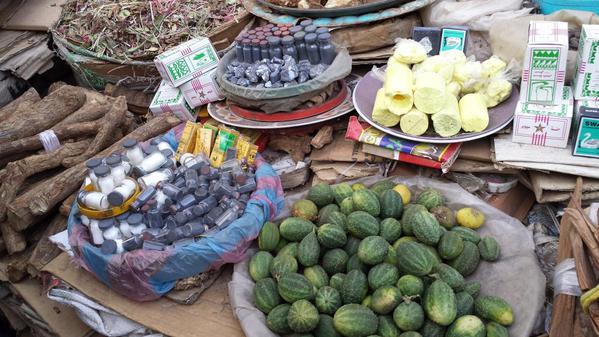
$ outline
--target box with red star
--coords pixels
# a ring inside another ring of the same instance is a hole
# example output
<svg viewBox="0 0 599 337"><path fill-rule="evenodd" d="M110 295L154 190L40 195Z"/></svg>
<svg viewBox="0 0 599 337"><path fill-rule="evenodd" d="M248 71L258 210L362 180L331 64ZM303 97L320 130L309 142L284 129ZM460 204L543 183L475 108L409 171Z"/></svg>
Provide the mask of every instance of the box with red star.
<svg viewBox="0 0 599 337"><path fill-rule="evenodd" d="M530 144L544 146L564 148L567 147L572 122L574 101L571 89L567 86L563 88L562 104L558 105L544 105L522 102L518 102L515 113L512 138L513 142Z"/></svg>

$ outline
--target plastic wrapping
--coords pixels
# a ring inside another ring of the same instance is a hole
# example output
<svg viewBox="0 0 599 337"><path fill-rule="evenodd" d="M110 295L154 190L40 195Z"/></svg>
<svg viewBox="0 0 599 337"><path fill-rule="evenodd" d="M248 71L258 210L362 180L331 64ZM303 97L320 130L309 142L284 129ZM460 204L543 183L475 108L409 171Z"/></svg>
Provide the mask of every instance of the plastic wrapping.
<svg viewBox="0 0 599 337"><path fill-rule="evenodd" d="M69 242L73 249L75 262L93 274L101 281L119 294L138 301L148 301L156 299L173 288L177 280L215 269L227 263L236 263L244 259L246 252L252 241L257 237L264 222L275 217L282 210L284 203L283 191L279 177L269 164L262 157L257 157L255 163L257 167L256 174L257 189L252 195L243 215L224 229L202 238L194 243L179 247L170 247L164 251L137 250L120 254L106 255L90 242L89 230L78 221L78 208L74 206L68 219Z"/></svg>
<svg viewBox="0 0 599 337"><path fill-rule="evenodd" d="M560 294L564 294L577 297L583 294L582 293L578 281L576 271L575 261L572 257L564 260L557 265L554 272L553 278L553 282L554 296Z"/></svg>
<svg viewBox="0 0 599 337"><path fill-rule="evenodd" d="M406 179L395 177L393 182L406 184L414 191L421 191L429 186L438 189L448 198L447 205L453 209L469 206L476 207L486 215L486 224L478 231L483 235L493 235L502 246L501 259L494 263L482 262L475 273L466 280L482 282L481 294L501 296L513 307L515 321L508 329L511 337L528 337L534 326L537 315L542 308L545 298L545 279L537 263L532 237L520 221L507 215L467 192L457 185L420 177ZM254 284L247 270L247 259L235 265L232 281L229 284L229 295L234 312L238 319L244 332L247 337L277 337L265 326L265 315L253 306L253 292ZM289 215L289 210L294 201L305 196L307 192L302 193L287 194L285 200L286 208L277 219L282 219ZM357 180L368 186L382 179L380 176Z"/></svg>
<svg viewBox="0 0 599 337"><path fill-rule="evenodd" d="M223 91L225 96L230 100L242 106L249 108L256 108L268 113L292 111L297 107L323 91L331 84L348 76L351 72L352 60L346 48L338 48L337 55L333 63L324 70L320 72L318 76L307 81L296 85L265 88L247 87L233 84L225 79L224 76L228 66L235 59L235 53L233 49L222 58L217 71L217 80ZM289 69L281 69L280 74L281 78L290 75ZM295 76L294 78L298 76L297 71L297 65L295 69L291 69Z"/></svg>

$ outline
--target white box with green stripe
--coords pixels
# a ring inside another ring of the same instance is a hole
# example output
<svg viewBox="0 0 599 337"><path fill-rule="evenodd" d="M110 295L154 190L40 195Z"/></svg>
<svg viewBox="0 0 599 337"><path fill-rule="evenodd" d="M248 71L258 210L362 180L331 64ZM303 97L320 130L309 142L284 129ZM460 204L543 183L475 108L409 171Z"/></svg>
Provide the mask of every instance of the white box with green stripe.
<svg viewBox="0 0 599 337"><path fill-rule="evenodd" d="M523 69L520 96L520 101L524 102L547 105L560 105L565 81L568 46L568 25L564 22L538 21L532 21L529 26L529 30L528 43L523 64Z"/></svg>
<svg viewBox="0 0 599 337"><path fill-rule="evenodd" d="M195 38L157 56L154 60L156 66L163 79L169 82L173 87L178 87L194 78L198 77L217 67L219 60L216 51L208 38Z"/></svg>
<svg viewBox="0 0 599 337"><path fill-rule="evenodd" d="M166 112L171 112L182 120L185 121L195 121L197 117L197 114L195 110L188 105L180 89L172 86L169 82L163 80L156 93L149 107L150 111L156 116Z"/></svg>
<svg viewBox="0 0 599 337"><path fill-rule="evenodd" d="M574 95L576 99L590 99L599 97L599 25L588 25L586 24L582 26L576 63L575 73L573 81Z"/></svg>

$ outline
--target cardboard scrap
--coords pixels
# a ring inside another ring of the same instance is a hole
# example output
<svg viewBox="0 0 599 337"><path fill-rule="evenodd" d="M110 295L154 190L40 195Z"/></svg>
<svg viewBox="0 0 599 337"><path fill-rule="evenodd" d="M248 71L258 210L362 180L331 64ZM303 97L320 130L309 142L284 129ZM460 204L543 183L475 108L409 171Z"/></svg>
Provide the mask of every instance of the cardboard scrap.
<svg viewBox="0 0 599 337"><path fill-rule="evenodd" d="M360 143L345 139L343 131L339 133L335 133L333 141L329 144L320 149L316 149L311 152L310 159L314 161L352 162L360 162L379 163L383 161L382 158L366 153L362 150L362 144Z"/></svg>
<svg viewBox="0 0 599 337"><path fill-rule="evenodd" d="M506 167L537 170L547 172L557 172L599 179L599 159L574 156L571 155L572 151L570 143L566 149L537 146L529 144L523 144L513 143L510 135L499 135L494 138L494 161L498 167Z"/></svg>
<svg viewBox="0 0 599 337"><path fill-rule="evenodd" d="M576 185L576 176L564 174L554 173L549 174L536 171L530 171L529 174L534 193L538 203L555 202L560 202L569 200ZM591 200L599 198L599 179L584 179L582 187L582 200Z"/></svg>
<svg viewBox="0 0 599 337"><path fill-rule="evenodd" d="M93 330L82 322L77 315L74 309L70 308L47 298L42 292L41 287L37 280L33 279L29 279L19 283L11 284L11 286L27 305L31 307L48 326L54 333L61 337L83 337L92 334Z"/></svg>
<svg viewBox="0 0 599 337"><path fill-rule="evenodd" d="M229 301L227 284L231 279L231 269L225 269L221 275L210 288L201 294L197 302L192 305L181 305L164 298L151 302L139 303L123 297L112 291L88 272L80 268L75 268L66 253L63 253L47 265L44 270L63 280L93 300L155 331L174 337L211 337L216 336L239 337L244 336L237 320L233 315Z"/></svg>
<svg viewBox="0 0 599 337"><path fill-rule="evenodd" d="M4 29L25 30L41 31L46 32L58 21L62 11L62 5L66 3L66 0L25 0L23 4L15 11L3 26Z"/></svg>
<svg viewBox="0 0 599 337"><path fill-rule="evenodd" d="M460 159L459 157L453 164L450 168L450 172L456 172L479 173L487 173L510 174L518 174L519 170L511 168L505 168L501 169L489 162L475 161L477 160Z"/></svg>
<svg viewBox="0 0 599 337"><path fill-rule="evenodd" d="M311 163L311 168L319 180L330 184L365 177L374 175L380 173L381 169L380 165L376 164L353 162L355 163L344 162L314 161Z"/></svg>
<svg viewBox="0 0 599 337"><path fill-rule="evenodd" d="M490 140L489 138L484 138L472 141L463 143L458 158L461 159L491 163L492 161L492 156Z"/></svg>

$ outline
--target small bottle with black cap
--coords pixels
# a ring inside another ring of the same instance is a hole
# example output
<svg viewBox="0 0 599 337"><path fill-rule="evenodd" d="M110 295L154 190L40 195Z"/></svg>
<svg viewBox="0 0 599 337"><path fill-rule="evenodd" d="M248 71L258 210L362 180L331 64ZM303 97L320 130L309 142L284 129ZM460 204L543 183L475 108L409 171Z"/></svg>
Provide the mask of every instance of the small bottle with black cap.
<svg viewBox="0 0 599 337"><path fill-rule="evenodd" d="M313 24L313 20L309 19L305 19L307 20L303 20L299 23L301 27L305 29L305 27L311 26Z"/></svg>
<svg viewBox="0 0 599 337"><path fill-rule="evenodd" d="M287 55L292 57L295 61L298 61L298 53L295 46L295 41L293 37L291 36L286 36L282 38L282 42L283 48L282 47L283 55Z"/></svg>
<svg viewBox="0 0 599 337"><path fill-rule="evenodd" d="M152 172L137 179L139 183L142 188L152 187L156 187L158 183L162 182L166 182L170 181L174 174L172 170L167 168L157 171Z"/></svg>
<svg viewBox="0 0 599 337"><path fill-rule="evenodd" d="M114 218L106 218L108 219L104 219L100 220L98 225L101 231L104 238L104 240L114 240L122 237L122 235L120 231L116 225L116 222Z"/></svg>
<svg viewBox="0 0 599 337"><path fill-rule="evenodd" d="M122 181L126 178L125 168L122 164L122 160L120 155L116 154L110 156L105 159L106 164L111 168L111 173L114 183L116 186L120 185Z"/></svg>
<svg viewBox="0 0 599 337"><path fill-rule="evenodd" d="M330 33L324 33L319 35L318 34L318 39L319 51L320 59L322 64L329 65L335 60L336 54L335 47L331 43L331 37Z"/></svg>
<svg viewBox="0 0 599 337"><path fill-rule="evenodd" d="M93 191L87 191L83 190L78 193L78 202L84 205L89 208L96 210L107 210L109 207L109 202L106 195L101 192Z"/></svg>
<svg viewBox="0 0 599 337"><path fill-rule="evenodd" d="M123 240L121 239L116 239L112 240L105 240L101 246L101 252L106 255L119 254L123 253L124 251Z"/></svg>
<svg viewBox="0 0 599 337"><path fill-rule="evenodd" d="M319 49L317 43L316 44L317 39L317 35L314 33L309 33L311 34L306 34L305 39L307 55L309 60L312 65L316 65L320 63L320 58Z"/></svg>
<svg viewBox="0 0 599 337"><path fill-rule="evenodd" d="M110 173L111 173L110 167L106 165L101 165L94 168L94 173L98 180L98 186L100 191L104 194L108 194L114 190L115 186L114 181Z"/></svg>
<svg viewBox="0 0 599 337"><path fill-rule="evenodd" d="M118 186L111 192L107 196L108 201L113 207L120 206L133 195L137 187L134 181L130 179L124 179L119 186Z"/></svg>
<svg viewBox="0 0 599 337"><path fill-rule="evenodd" d="M153 172L161 168L168 160L167 156L166 156L160 151L157 150L152 152L145 157L141 163L134 167L133 171L136 176L140 177Z"/></svg>
<svg viewBox="0 0 599 337"><path fill-rule="evenodd" d="M100 220L96 219L90 219L90 223L89 227L90 229L90 233L92 237L92 242L97 246L101 245L104 241L103 235L102 231L99 226Z"/></svg>
<svg viewBox="0 0 599 337"><path fill-rule="evenodd" d="M145 156L138 142L134 139L129 138L124 140L123 146L126 150L126 155L131 165L135 166L141 164Z"/></svg>
<svg viewBox="0 0 599 337"><path fill-rule="evenodd" d="M94 172L94 169L102 164L102 163L101 159L96 158L92 158L92 159L87 160L85 164L88 169L88 175L94 188L94 189L98 190L99 188L97 184L97 178Z"/></svg>
<svg viewBox="0 0 599 337"><path fill-rule="evenodd" d="M127 220L130 215L129 211L121 214L116 217L116 221L118 222L119 229L121 232L124 238L129 238L132 236L130 227L128 222Z"/></svg>
<svg viewBox="0 0 599 337"><path fill-rule="evenodd" d="M131 213L127 219L127 221L129 225L131 234L134 236L139 235L143 234L142 233L147 227L143 221L144 221L143 216L141 213Z"/></svg>

